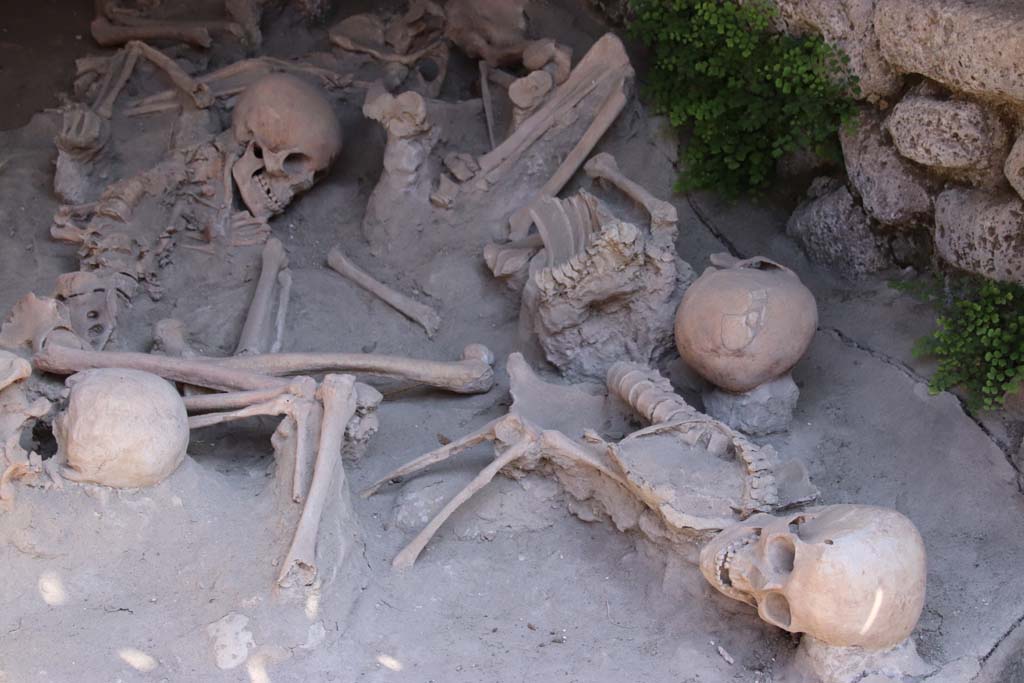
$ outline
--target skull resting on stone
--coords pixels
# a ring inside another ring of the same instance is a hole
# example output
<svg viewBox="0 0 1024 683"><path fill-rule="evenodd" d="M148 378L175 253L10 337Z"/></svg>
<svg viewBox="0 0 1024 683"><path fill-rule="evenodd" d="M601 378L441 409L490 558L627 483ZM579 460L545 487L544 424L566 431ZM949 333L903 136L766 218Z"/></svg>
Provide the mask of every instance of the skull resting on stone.
<svg viewBox="0 0 1024 683"><path fill-rule="evenodd" d="M247 147L232 168L232 175L246 206L255 217L264 219L283 212L296 195L309 189L325 174L340 152L342 145L342 132L331 104L319 89L296 77L284 74L272 74L259 79L243 93L234 109L232 126L235 140Z"/></svg>
<svg viewBox="0 0 1024 683"><path fill-rule="evenodd" d="M911 521L895 510L861 505L836 505L809 509L785 516L756 515L719 533L701 552L701 570L707 580L723 594L756 607L762 619L787 631L805 633L828 645L883 650L897 645L911 634L922 611L925 596L926 560L922 539Z"/></svg>
<svg viewBox="0 0 1024 683"><path fill-rule="evenodd" d="M687 364L712 384L727 391L738 393L749 391L788 372L797 363L809 346L817 326L817 309L814 296L791 270L762 256L740 261L725 254L712 255L712 265L687 290L678 308L675 325L675 337L679 353Z"/></svg>
<svg viewBox="0 0 1024 683"><path fill-rule="evenodd" d="M136 488L157 484L172 473L184 459L189 441L188 419L184 402L172 385L160 377L141 371L125 369L95 369L77 373L67 380L70 392L67 408L54 421L54 435L58 444L58 458L65 466L63 473L69 480L92 483L118 488Z"/></svg>

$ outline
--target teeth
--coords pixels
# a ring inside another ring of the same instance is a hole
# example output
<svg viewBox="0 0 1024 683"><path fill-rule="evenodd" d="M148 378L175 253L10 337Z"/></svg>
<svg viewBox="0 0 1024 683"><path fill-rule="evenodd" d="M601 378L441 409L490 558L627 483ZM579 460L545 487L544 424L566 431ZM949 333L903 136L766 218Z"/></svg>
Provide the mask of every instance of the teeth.
<svg viewBox="0 0 1024 683"><path fill-rule="evenodd" d="M740 550L753 543L757 540L758 536L757 531L751 531L750 533L732 542L725 547L719 550L716 556L716 566L719 568L716 576L720 587L729 587L733 584L730 579L729 573L732 562L735 556Z"/></svg>
<svg viewBox="0 0 1024 683"><path fill-rule="evenodd" d="M284 211L284 206L277 198L269 184L262 173L258 173L252 177L263 192L266 197L268 205L274 213L280 213Z"/></svg>

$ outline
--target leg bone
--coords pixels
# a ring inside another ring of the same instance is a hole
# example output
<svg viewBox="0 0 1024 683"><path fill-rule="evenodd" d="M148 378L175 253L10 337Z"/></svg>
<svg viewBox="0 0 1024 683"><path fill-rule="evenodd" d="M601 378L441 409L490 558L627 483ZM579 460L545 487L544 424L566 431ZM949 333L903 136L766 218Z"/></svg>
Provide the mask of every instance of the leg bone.
<svg viewBox="0 0 1024 683"><path fill-rule="evenodd" d="M285 269L278 274L279 296L275 324L276 329L275 338L270 350L271 353L279 353L283 343L286 321L292 283L292 277L289 269Z"/></svg>
<svg viewBox="0 0 1024 683"><path fill-rule="evenodd" d="M224 391L266 389L286 385L288 381L280 378L270 377L246 370L220 366L203 360L178 358L132 352L101 352L76 349L49 342L33 358L33 364L36 368L57 374L71 374L84 370L96 368L122 368L146 371L171 380Z"/></svg>
<svg viewBox="0 0 1024 683"><path fill-rule="evenodd" d="M96 17L90 26L93 37L99 45L106 47L116 47L134 40L175 40L206 48L212 46L212 39L208 30L204 26L156 22L133 26L121 26L112 23L104 17Z"/></svg>
<svg viewBox="0 0 1024 683"><path fill-rule="evenodd" d="M316 544L322 512L331 491L335 470L341 459L341 447L347 425L354 415L356 410L355 381L351 375L327 375L318 391L318 397L322 401L324 409L319 445L312 483L290 547L281 566L278 583L285 586L296 571L304 585L310 585L316 577Z"/></svg>
<svg viewBox="0 0 1024 683"><path fill-rule="evenodd" d="M362 491L360 495L365 498L372 496L383 486L392 480L412 474L439 462L443 461L456 454L486 441L493 441L497 438L493 429L499 420L492 420L479 429L444 446L421 456L393 470L376 482Z"/></svg>
<svg viewBox="0 0 1024 683"><path fill-rule="evenodd" d="M540 197L553 197L560 191L576 172L624 108L627 100L624 90L624 76L601 105L593 121L575 146L569 153L552 176L539 192ZM526 237L533 222L530 213L531 205L526 205L514 213L510 219L510 239L517 240Z"/></svg>
<svg viewBox="0 0 1024 683"><path fill-rule="evenodd" d="M626 177L621 172L614 157L607 153L600 153L591 158L583 168L589 177L606 181L613 185L646 210L651 217L652 229L674 229L678 221L677 211L671 203L660 200L655 197L642 186Z"/></svg>
<svg viewBox="0 0 1024 683"><path fill-rule="evenodd" d="M431 361L376 354L318 353L288 353L201 359L211 365L273 376L327 372L365 373L409 380L456 393L470 394L488 392L493 385L493 357L484 346L471 344L466 347L462 360L453 362Z"/></svg>
<svg viewBox="0 0 1024 683"><path fill-rule="evenodd" d="M262 252L262 268L258 282L236 350L234 355L248 355L261 353L266 350L265 344L271 312L273 289L280 271L287 266L287 258L282 244L277 238L268 240Z"/></svg>
<svg viewBox="0 0 1024 683"><path fill-rule="evenodd" d="M535 445L528 439L524 439L500 455L486 467L464 488L453 498L442 509L414 539L397 554L391 565L398 569L407 569L411 567L428 542L446 520L465 502L490 482L501 469L525 455Z"/></svg>
<svg viewBox="0 0 1024 683"><path fill-rule="evenodd" d="M424 328L428 337L432 337L440 327L441 319L435 310L410 298L375 279L348 259L338 246L334 246L328 254L328 265L339 274L375 295L404 315Z"/></svg>

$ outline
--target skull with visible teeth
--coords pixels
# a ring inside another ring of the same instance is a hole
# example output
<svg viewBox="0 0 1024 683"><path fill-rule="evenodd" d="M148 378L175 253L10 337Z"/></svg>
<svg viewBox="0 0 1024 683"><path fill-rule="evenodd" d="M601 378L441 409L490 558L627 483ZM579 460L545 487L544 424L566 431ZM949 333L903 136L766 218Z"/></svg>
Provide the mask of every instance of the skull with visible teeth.
<svg viewBox="0 0 1024 683"><path fill-rule="evenodd" d="M894 510L860 505L837 505L810 509L782 517L760 514L721 532L701 552L701 570L708 581L723 594L756 607L762 619L785 630L807 634L828 645L879 650L896 646L910 635L922 611L925 592L926 564L924 547L918 531L908 519Z"/></svg>
<svg viewBox="0 0 1024 683"><path fill-rule="evenodd" d="M282 74L272 74L257 81L243 93L233 113L233 133L237 142L246 145L245 151L232 168L232 175L246 206L255 217L264 219L282 212L297 194L307 190L327 171L340 152L342 144L341 129L330 103L319 89L293 76Z"/></svg>

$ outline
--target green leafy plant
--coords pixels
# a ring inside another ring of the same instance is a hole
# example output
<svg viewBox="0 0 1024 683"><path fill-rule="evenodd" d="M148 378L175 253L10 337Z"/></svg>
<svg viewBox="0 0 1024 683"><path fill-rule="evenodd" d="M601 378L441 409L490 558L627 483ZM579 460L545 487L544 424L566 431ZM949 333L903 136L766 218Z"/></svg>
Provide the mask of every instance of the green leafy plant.
<svg viewBox="0 0 1024 683"><path fill-rule="evenodd" d="M938 361L938 367L930 382L930 390L935 393L961 386L966 392L969 408L989 410L1001 407L1008 392L1018 391L1024 376L1024 287L975 278L959 278L947 282L944 288L939 286L911 289L905 286L897 287L937 304L939 308L936 329L932 334L919 340L914 349L915 354L934 356Z"/></svg>
<svg viewBox="0 0 1024 683"><path fill-rule="evenodd" d="M692 136L685 152L685 169L680 178L681 189L714 189L728 196L764 189L774 179L776 160L788 152L808 149L826 157L838 157L836 134L843 122L851 121L856 110L852 97L858 93L857 79L848 71L848 58L816 36L794 37L772 31L772 20L777 10L766 0L632 0L631 33L652 49L655 64L649 74L647 92L658 112L667 115L674 127L692 126Z"/></svg>

